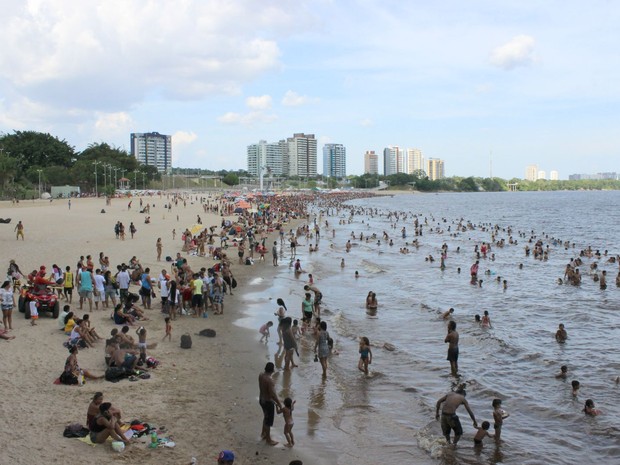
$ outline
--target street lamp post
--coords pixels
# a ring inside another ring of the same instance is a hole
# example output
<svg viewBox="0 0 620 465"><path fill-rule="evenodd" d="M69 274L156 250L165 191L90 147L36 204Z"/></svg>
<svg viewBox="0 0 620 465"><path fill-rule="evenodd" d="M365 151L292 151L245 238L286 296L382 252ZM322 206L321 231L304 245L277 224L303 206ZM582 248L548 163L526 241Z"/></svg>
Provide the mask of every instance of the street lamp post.
<svg viewBox="0 0 620 465"><path fill-rule="evenodd" d="M98 191L97 172L97 165L101 163L102 162L94 161L92 163L94 166L95 172L94 170L95 180L95 192L97 198L98 196Z"/></svg>
<svg viewBox="0 0 620 465"><path fill-rule="evenodd" d="M113 168L114 172L114 190L116 190L118 186L117 179L117 173L119 170L119 168L115 168L117 167Z"/></svg>
<svg viewBox="0 0 620 465"><path fill-rule="evenodd" d="M38 194L39 200L41 197L41 174L43 170L41 169L39 169L37 170L38 174Z"/></svg>
<svg viewBox="0 0 620 465"><path fill-rule="evenodd" d="M106 164L102 164L104 177L104 191L107 190L107 174L106 169L108 165Z"/></svg>
<svg viewBox="0 0 620 465"><path fill-rule="evenodd" d="M143 190L147 190L145 188L145 173L143 172L141 172L142 176L143 184Z"/></svg>
<svg viewBox="0 0 620 465"><path fill-rule="evenodd" d="M137 169L133 171L134 173L134 189L138 190L137 189L137 175L138 171Z"/></svg>

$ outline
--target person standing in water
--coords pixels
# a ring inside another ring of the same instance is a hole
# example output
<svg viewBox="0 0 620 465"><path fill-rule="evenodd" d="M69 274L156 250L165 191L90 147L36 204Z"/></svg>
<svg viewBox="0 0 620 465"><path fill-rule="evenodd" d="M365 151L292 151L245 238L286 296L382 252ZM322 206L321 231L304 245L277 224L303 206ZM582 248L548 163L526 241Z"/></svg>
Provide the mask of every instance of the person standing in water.
<svg viewBox="0 0 620 465"><path fill-rule="evenodd" d="M448 325L448 333L444 341L444 342L449 344L447 356L447 360L450 362L451 372L454 377L458 376L458 364L459 348L458 344L459 340L459 335L456 330L456 326L457 326L455 321L450 321Z"/></svg>
<svg viewBox="0 0 620 465"><path fill-rule="evenodd" d="M474 428L477 428L477 422L473 413L465 397L466 393L463 385L460 385L455 392L451 392L439 399L436 404L436 420L440 420L440 416L439 411L442 404L443 404L441 415L441 427L448 444L450 444L450 433L454 430L454 439L452 444L456 445L463 433L463 429L456 411L460 405L464 406L472 419Z"/></svg>
<svg viewBox="0 0 620 465"><path fill-rule="evenodd" d="M270 430L273 425L275 414L275 406L277 406L280 410L282 406L276 392L274 383L272 376L276 366L271 362L267 362L264 372L260 374L258 379L259 383L259 402L264 414L261 436L269 445L276 445L279 443L271 439Z"/></svg>

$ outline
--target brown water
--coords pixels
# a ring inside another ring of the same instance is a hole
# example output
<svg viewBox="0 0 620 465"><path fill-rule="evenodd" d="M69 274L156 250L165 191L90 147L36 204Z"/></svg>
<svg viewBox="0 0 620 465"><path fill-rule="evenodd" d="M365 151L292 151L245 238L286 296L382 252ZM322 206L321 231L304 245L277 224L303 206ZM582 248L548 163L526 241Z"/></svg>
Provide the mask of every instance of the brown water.
<svg viewBox="0 0 620 465"><path fill-rule="evenodd" d="M308 254L306 246L297 248L304 268L312 273L325 298L327 324L340 355L331 356L328 380L321 381L319 364L313 363L312 340L302 340L300 368L276 377L281 394L297 399L295 425L299 446L316 452L318 456L338 455L337 464L418 463L422 464L491 463L529 464L620 463L619 400L620 386L614 382L620 371L617 334L620 327L620 289L614 285L619 266L602 260L584 259L582 286L556 285L570 259L587 246L620 254L618 235L620 192L556 192L546 193L450 194L399 196L355 201L354 205L377 208L380 215L356 214L348 224L349 213L341 210L337 216L323 216L330 224L329 232L323 228L319 253ZM453 306L460 336L460 382L467 383L468 399L478 421L492 421L492 398L501 398L510 416L505 422L499 448L489 439L481 452L473 449L472 437L475 432L464 409L459 411L465 432L457 450L446 446L438 424L434 419L435 401L455 386L446 357L446 325L438 315ZM256 328L273 315L275 298L284 297L292 317L299 316L305 277L296 280L290 268L282 266L270 292L256 296L241 324ZM484 224L500 225L496 240L509 237L503 228L511 227L518 244L492 248L496 260L481 260L479 276L485 283L480 287L469 284L469 268L475 260L474 245L490 239L490 232L481 230ZM357 337L368 336L373 344L372 376L367 378L357 370ZM387 231L395 245L354 240L351 254L344 251L351 232L369 234ZM524 246L533 234L549 246L549 261L525 257ZM398 249L414 239L413 215L426 222L418 249L404 256ZM588 274L590 263L596 262L608 273L608 288L603 292ZM363 305L369 290L376 291L380 306L375 316L368 316ZM474 323L474 315L489 310L494 327L485 330ZM592 398L603 415L588 418L581 412L586 398ZM560 321L565 324L570 338L565 344L558 344L553 337ZM460 218L473 223L477 228L451 237ZM445 241L449 247L445 271L439 270L440 247ZM569 366L569 377L565 382L554 377L563 363ZM387 220L386 211L407 212L407 220ZM575 378L581 382L580 394L573 399L569 382ZM272 360L277 348L273 341L262 349ZM567 250L552 238L576 243ZM393 353L381 348L385 341L397 346ZM498 276L508 281L507 291L496 281ZM399 230L405 225L409 236L403 239ZM430 253L437 259L433 264L424 260ZM341 257L346 259L345 269L340 267ZM444 233L430 232L439 227Z"/></svg>

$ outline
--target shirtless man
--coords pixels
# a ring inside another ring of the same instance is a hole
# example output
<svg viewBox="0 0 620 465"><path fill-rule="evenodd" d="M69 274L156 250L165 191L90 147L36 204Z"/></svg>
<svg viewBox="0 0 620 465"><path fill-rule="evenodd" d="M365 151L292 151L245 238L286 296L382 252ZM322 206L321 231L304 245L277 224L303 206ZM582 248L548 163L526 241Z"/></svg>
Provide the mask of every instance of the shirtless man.
<svg viewBox="0 0 620 465"><path fill-rule="evenodd" d="M444 341L445 343L449 343L448 351L447 355L447 359L450 363L451 368L451 372L453 376L458 376L458 364L459 348L458 344L459 340L459 335L456 330L456 326L457 326L455 321L450 321L448 325L448 333Z"/></svg>
<svg viewBox="0 0 620 465"><path fill-rule="evenodd" d="M280 408L282 406L275 390L275 386L272 377L275 367L272 362L268 362L265 367L265 371L259 375L259 402L263 411L264 416L263 421L261 436L269 445L276 445L279 443L271 439L270 433L270 429L273 425L275 413L275 404Z"/></svg>
<svg viewBox="0 0 620 465"><path fill-rule="evenodd" d="M440 420L439 408L443 402L443 406L441 416L441 427L448 444L450 444L450 432L454 430L454 439L453 444L456 445L463 433L463 430L458 415L456 415L456 411L460 405L464 406L472 419L474 428L477 428L477 422L473 413L465 397L466 393L463 384L454 392L449 393L438 400L436 404L436 420Z"/></svg>

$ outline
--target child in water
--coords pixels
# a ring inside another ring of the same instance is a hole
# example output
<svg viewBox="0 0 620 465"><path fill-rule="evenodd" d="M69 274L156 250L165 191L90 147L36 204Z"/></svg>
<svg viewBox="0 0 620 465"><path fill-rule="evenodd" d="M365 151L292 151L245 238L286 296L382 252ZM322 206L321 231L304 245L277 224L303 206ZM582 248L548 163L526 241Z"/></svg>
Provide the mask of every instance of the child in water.
<svg viewBox="0 0 620 465"><path fill-rule="evenodd" d="M488 431L490 427L490 423L487 421L483 421L481 425L482 426L478 428L477 432L474 437L474 442L475 446L482 446L482 441L484 437L488 437L492 438L495 437L488 432Z"/></svg>
<svg viewBox="0 0 620 465"><path fill-rule="evenodd" d="M260 334L262 335L260 339L260 342L264 341L267 342L270 335L270 333L269 329L273 326L273 322L272 321L268 321L268 322L261 326L259 330Z"/></svg>
<svg viewBox="0 0 620 465"><path fill-rule="evenodd" d="M491 322L489 314L489 312L485 310L484 315L483 314L481 323L482 327L492 328L491 327Z"/></svg>
<svg viewBox="0 0 620 465"><path fill-rule="evenodd" d="M597 415L601 414L600 410L596 409L594 403L592 399L588 399L585 401L585 405L583 410L586 415L596 416Z"/></svg>
<svg viewBox="0 0 620 465"><path fill-rule="evenodd" d="M505 420L510 415L501 408L502 404L502 400L497 398L492 401L494 423L495 437L496 442L499 442L501 437L501 432L504 418Z"/></svg>
<svg viewBox="0 0 620 465"><path fill-rule="evenodd" d="M372 352L370 348L370 343L368 337L361 337L360 340L359 352L360 354L360 359L358 363L358 369L368 375L369 372L368 367L372 362Z"/></svg>
<svg viewBox="0 0 620 465"><path fill-rule="evenodd" d="M294 404L297 402L288 397L284 399L284 407L277 407L277 413L282 414L285 422L284 431L284 435L288 442L284 446L291 447L295 445L294 438L292 431L294 424L292 413L294 409Z"/></svg>

